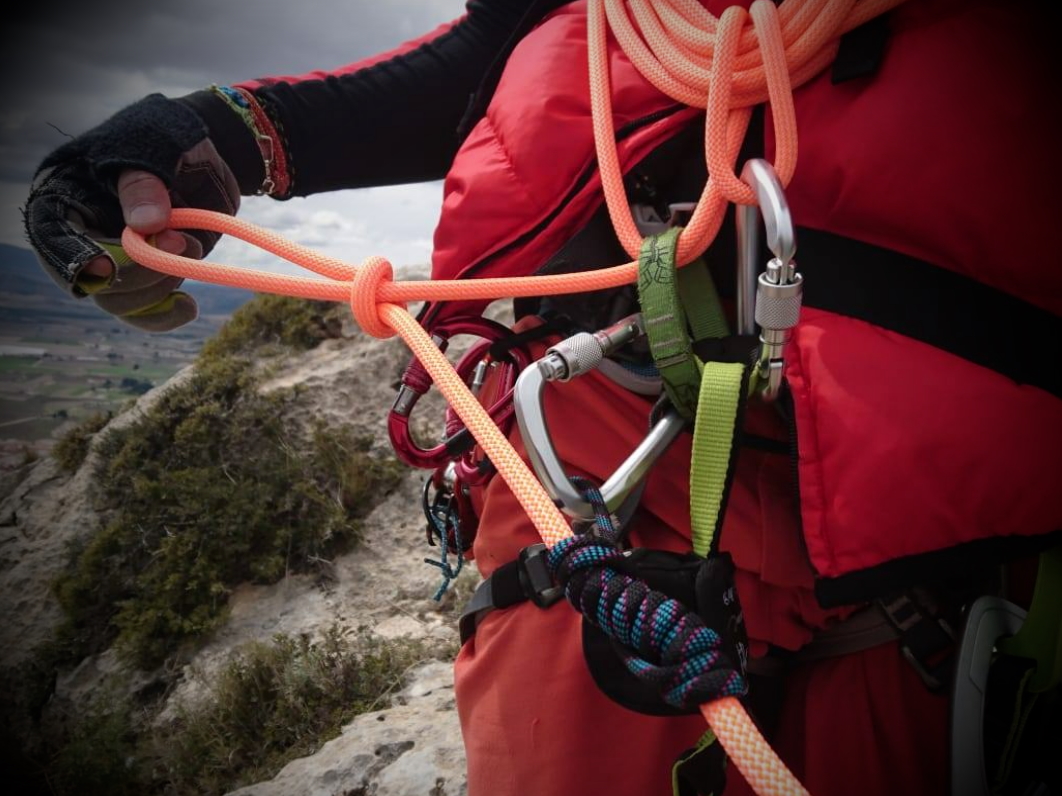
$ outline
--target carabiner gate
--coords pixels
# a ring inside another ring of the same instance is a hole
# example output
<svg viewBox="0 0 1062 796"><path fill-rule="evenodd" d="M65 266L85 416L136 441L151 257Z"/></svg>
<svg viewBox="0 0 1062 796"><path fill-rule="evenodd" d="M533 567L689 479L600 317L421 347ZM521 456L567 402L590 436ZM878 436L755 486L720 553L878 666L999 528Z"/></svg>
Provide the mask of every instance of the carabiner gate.
<svg viewBox="0 0 1062 796"><path fill-rule="evenodd" d="M542 400L543 389L547 381L567 381L597 368L609 354L644 334L640 314L634 314L597 333L580 332L550 347L544 356L523 371L517 380L514 392L515 413L519 429L534 469L549 495L565 513L577 519L593 520L594 509L572 484L557 454L546 422ZM686 421L673 409L669 409L652 427L647 435L628 457L603 484L601 493L608 510L616 512L644 480L652 466L682 431Z"/></svg>

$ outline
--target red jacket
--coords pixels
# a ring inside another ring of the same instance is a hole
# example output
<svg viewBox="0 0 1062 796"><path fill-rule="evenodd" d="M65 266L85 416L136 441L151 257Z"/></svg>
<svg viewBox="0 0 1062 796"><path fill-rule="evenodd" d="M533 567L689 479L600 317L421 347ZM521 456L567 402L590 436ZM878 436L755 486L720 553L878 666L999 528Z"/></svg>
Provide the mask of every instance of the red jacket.
<svg viewBox="0 0 1062 796"><path fill-rule="evenodd" d="M882 65L874 77L833 85L827 72L795 92L800 139L799 167L787 193L798 226L896 252L1020 300L1045 315L1062 312L1062 270L1053 266L1048 240L1059 206L1057 160L1051 158L1056 127L1049 123L1057 97L1036 46L1035 19L1023 9L943 0L903 5L890 16L891 36ZM989 539L1036 536L1062 528L1062 503L1056 499L1062 470L1062 401L1055 395L865 320L814 308L816 263L799 255L809 298L786 361L795 409L802 527L807 550L827 601L839 602L871 588L882 565L923 555ZM556 12L519 44L511 56L488 112L464 143L446 180L443 213L436 233L433 276L444 279L534 273L603 202L592 140L587 82L584 3L574 3ZM630 167L699 114L658 93L615 48L610 56L614 112L621 162ZM831 592L831 581L870 571L863 581L844 580ZM479 309L449 305L438 316ZM1050 345L1049 341L1019 340L1021 346Z"/></svg>
<svg viewBox="0 0 1062 796"><path fill-rule="evenodd" d="M1048 245L1058 209L1053 91L1032 12L1018 5L928 0L908 3L890 15L889 47L875 76L834 85L826 73L794 92L800 137L799 164L787 194L805 243L830 235L861 252L890 252L896 258L835 263L824 273L806 244L796 258L807 280L805 309L786 360L795 419L799 503L785 458L746 449L739 456L720 542L737 564L737 584L755 657L770 645L795 650L845 612L820 605L858 602L888 589L1019 550L1062 527L1062 403L1036 367L1016 381L1005 356L988 367L980 345L962 347L966 331L951 335L961 356L921 341L918 319L936 321L934 298L927 313L925 288L939 276L941 301L986 290L997 300L1055 329L1062 304L1062 274ZM524 604L488 615L457 660L456 685L473 794L669 793L669 762L704 730L700 717L658 719L622 709L597 692L582 661L578 617L570 610ZM586 222L602 204L590 125L584 3L574 3L555 12L515 47L487 112L460 149L448 176L432 268L437 279L534 273ZM891 644L803 667L789 678L773 743L815 796L944 792L947 787L947 698L930 694ZM546 413L569 471L602 479L643 434L647 402L594 374L546 391ZM628 169L701 114L661 96L612 48L610 65L620 161ZM687 440L667 454L650 477L633 543L670 550L689 549ZM474 554L486 575L537 539L505 485L495 478L487 490ZM844 294L849 283L870 296L894 287L890 321L915 337L860 318L864 308ZM427 314L428 324L481 306L444 305ZM1052 346L1047 334L1041 339L1016 338L1016 357L1028 346ZM727 794L747 792L732 769ZM754 411L749 420L770 425L774 414ZM992 318L960 318L970 331Z"/></svg>

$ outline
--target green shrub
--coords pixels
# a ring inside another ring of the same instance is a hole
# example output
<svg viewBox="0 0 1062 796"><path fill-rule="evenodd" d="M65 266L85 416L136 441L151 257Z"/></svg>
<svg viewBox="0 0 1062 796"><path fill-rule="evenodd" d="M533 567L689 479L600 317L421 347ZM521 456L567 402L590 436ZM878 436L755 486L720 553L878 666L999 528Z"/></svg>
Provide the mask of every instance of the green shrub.
<svg viewBox="0 0 1062 796"><path fill-rule="evenodd" d="M144 793L143 773L139 764L131 706L125 699L110 702L100 699L95 702L84 715L77 720L62 746L58 749L49 767L49 781L55 793L65 796L132 796Z"/></svg>
<svg viewBox="0 0 1062 796"><path fill-rule="evenodd" d="M315 752L357 714L382 707L391 692L403 684L411 667L432 657L421 643L406 640L384 641L370 636L347 640L335 626L319 641L278 634L271 644L250 644L222 670L209 696L200 707L181 711L176 723L159 731L152 741L157 770L165 771L166 785L176 793L216 794L272 777L289 761Z"/></svg>
<svg viewBox="0 0 1062 796"><path fill-rule="evenodd" d="M311 349L325 339L338 337L343 314L350 312L344 306L333 302L312 301L261 293L237 310L216 336L206 342L200 355L201 361L238 354L259 346L274 345L303 350Z"/></svg>
<svg viewBox="0 0 1062 796"><path fill-rule="evenodd" d="M64 472L75 472L83 463L87 455L92 437L102 429L113 416L109 413L95 413L63 434L52 449L51 454Z"/></svg>
<svg viewBox="0 0 1062 796"><path fill-rule="evenodd" d="M270 779L291 760L315 752L358 714L385 706L391 693L405 684L411 668L436 656L423 643L406 639L384 640L361 632L351 639L334 625L318 640L279 634L269 643L252 642L236 652L215 677L202 699L178 709L176 718L168 722L157 721L158 704L138 705L131 699L117 696L109 687L53 741L42 766L49 792L60 796L222 794L241 786Z"/></svg>
<svg viewBox="0 0 1062 796"><path fill-rule="evenodd" d="M232 587L242 582L273 583L290 571L305 571L356 540L359 519L396 486L403 470L396 461L371 456L369 441L357 437L349 426L314 428L307 438L282 420L297 398L293 391L258 393L252 350L234 347L234 339L250 346L273 334L256 325L262 318L252 310L233 319L237 331L221 333L222 346L200 356L190 378L169 390L134 423L109 433L99 444L98 495L100 507L112 511L113 520L73 556L72 566L55 583L55 593L68 618L64 636L83 654L96 652L116 640L120 652L141 667L151 667L219 624ZM261 323L270 330L276 303L259 299L255 304L272 308Z"/></svg>

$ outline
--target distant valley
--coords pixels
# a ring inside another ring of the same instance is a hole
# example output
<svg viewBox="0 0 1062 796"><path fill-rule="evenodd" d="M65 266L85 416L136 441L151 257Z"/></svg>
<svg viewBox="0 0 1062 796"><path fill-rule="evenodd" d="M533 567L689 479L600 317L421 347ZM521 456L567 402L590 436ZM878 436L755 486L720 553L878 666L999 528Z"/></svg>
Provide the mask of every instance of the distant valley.
<svg viewBox="0 0 1062 796"><path fill-rule="evenodd" d="M130 399L163 382L194 359L204 341L214 334L231 313L252 296L247 291L189 282L182 288L195 296L200 308L199 320L169 334L150 334L123 324L99 310L91 300L77 300L67 295L46 275L29 249L0 244L0 459L34 454L50 446L54 432L66 423L75 422L98 412L115 411Z"/></svg>

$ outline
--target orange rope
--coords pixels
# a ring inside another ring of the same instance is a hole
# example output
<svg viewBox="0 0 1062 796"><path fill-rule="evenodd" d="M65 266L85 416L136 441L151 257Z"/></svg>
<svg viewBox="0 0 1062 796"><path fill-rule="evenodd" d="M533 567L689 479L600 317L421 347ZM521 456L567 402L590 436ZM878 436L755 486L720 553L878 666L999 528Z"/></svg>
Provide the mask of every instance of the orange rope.
<svg viewBox="0 0 1062 796"><path fill-rule="evenodd" d="M752 204L751 189L736 176L733 168L755 104L771 102L776 145L775 168L784 186L791 180L797 162L797 137L792 88L809 80L832 62L840 35L904 1L896 0L791 0L776 8L770 0L755 0L748 13L739 7L728 8L717 21L697 0L588 0L588 27L590 90L596 148L606 202L619 239L632 258L637 258L642 241L629 210L616 146L606 47L609 28L638 71L660 91L685 104L706 109L705 151L710 177L688 225L679 236L678 255L681 264L697 259L718 233L728 203ZM590 272L549 276L440 281L393 282L390 263L373 256L358 268L301 246L238 219L202 210L174 209L171 227L205 229L241 238L320 275L321 279L286 276L203 262L162 252L127 228L122 236L123 246L133 259L167 274L253 290L301 297L349 302L355 318L366 332L379 338L398 333L421 362L526 511L549 547L572 534L567 523L543 488L421 326L402 305L410 301L486 300L595 291L631 283L637 278L636 262ZM756 792L765 796L796 796L807 792L768 745L736 699L728 698L701 706L701 711L729 756Z"/></svg>
<svg viewBox="0 0 1062 796"><path fill-rule="evenodd" d="M617 155L606 47L608 27L637 70L661 92L690 106L706 108L706 160L710 177L678 244L678 261L684 265L700 256L718 233L728 201L747 205L755 202L750 188L738 179L733 168L753 106L771 100L776 145L775 168L783 185L788 185L796 166L797 140L792 90L821 72L834 59L840 34L900 4L904 0L814 0L784 2L779 9L769 0L756 0L748 13L741 7L728 7L717 21L697 0L589 0L588 24L590 91L597 154L607 206L619 240L632 258L636 258L643 242L631 215ZM627 12L629 6L640 29L636 29ZM753 24L751 30L744 23L750 14Z"/></svg>
<svg viewBox="0 0 1062 796"><path fill-rule="evenodd" d="M350 281L293 277L195 260L156 249L137 233L126 227L121 238L124 249L134 260L168 274L260 291L300 297L349 301L353 315L364 331L374 337L389 337L397 332L422 364L520 502L543 539L550 547L572 533L557 507L434 342L400 302L448 295L451 287L472 282L434 281L393 283L391 263L380 257L370 257L357 268L288 242L252 224L212 211L185 208L172 210L171 225L174 229L193 228L223 231L250 243L258 244L285 259L319 273L352 273ZM503 289L510 282L523 282L523 278L491 280ZM477 292L475 297L498 298L499 294ZM458 292L454 297L467 298L469 294Z"/></svg>

